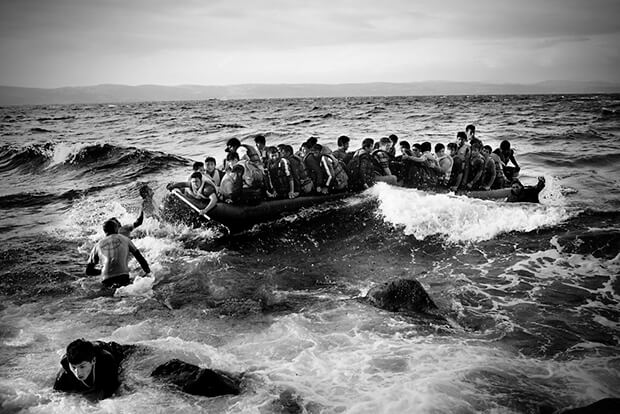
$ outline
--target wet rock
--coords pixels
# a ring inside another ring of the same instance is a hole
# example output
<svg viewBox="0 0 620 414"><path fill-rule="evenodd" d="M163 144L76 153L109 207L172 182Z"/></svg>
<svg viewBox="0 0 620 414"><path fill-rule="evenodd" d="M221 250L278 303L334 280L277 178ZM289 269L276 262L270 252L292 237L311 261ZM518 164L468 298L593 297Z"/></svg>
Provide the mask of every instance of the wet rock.
<svg viewBox="0 0 620 414"><path fill-rule="evenodd" d="M366 296L366 300L374 306L388 311L397 312L405 312L428 313L438 309L437 307L420 283L414 279L398 279L373 287Z"/></svg>
<svg viewBox="0 0 620 414"><path fill-rule="evenodd" d="M240 393L241 389L240 385L241 381L240 377L236 376L217 370L202 368L177 359L173 359L157 367L151 375L159 380L176 385L184 392L195 395L199 395L209 397L231 394L236 395Z"/></svg>
<svg viewBox="0 0 620 414"><path fill-rule="evenodd" d="M564 410L557 411L557 414L615 414L620 413L620 398L605 398L587 406L572 409Z"/></svg>

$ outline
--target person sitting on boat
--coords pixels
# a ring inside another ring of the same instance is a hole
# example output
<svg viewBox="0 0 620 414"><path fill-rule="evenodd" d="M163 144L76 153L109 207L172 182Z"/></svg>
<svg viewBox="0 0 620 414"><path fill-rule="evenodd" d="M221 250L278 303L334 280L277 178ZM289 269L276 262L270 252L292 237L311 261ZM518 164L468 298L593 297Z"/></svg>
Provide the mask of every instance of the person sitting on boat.
<svg viewBox="0 0 620 414"><path fill-rule="evenodd" d="M481 183L479 189L485 191L489 191L494 184L497 176L495 162L491 157L492 149L490 145L486 145L482 147L481 154L484 158L483 173L481 179Z"/></svg>
<svg viewBox="0 0 620 414"><path fill-rule="evenodd" d="M502 161L504 165L503 170L505 176L507 180L511 181L519 176L520 168L515 158L513 149L511 149L511 145L509 141L505 140L500 143L500 150L499 154ZM514 166L507 166L510 161Z"/></svg>
<svg viewBox="0 0 620 414"><path fill-rule="evenodd" d="M435 156L431 151L432 147L431 142L425 142L420 145L422 152L419 156L407 156L403 155L403 159L406 163L403 184L406 187L427 190L433 190L437 187L439 180L439 165Z"/></svg>
<svg viewBox="0 0 620 414"><path fill-rule="evenodd" d="M192 172L197 172L204 173L205 171L205 167L203 162L194 162L192 168Z"/></svg>
<svg viewBox="0 0 620 414"><path fill-rule="evenodd" d="M439 180L439 184L443 186L447 186L450 179L452 169L453 165L453 161L451 155L446 154L444 143L437 143L434 148L438 164L440 176Z"/></svg>
<svg viewBox="0 0 620 414"><path fill-rule="evenodd" d="M465 154L458 152L458 148L456 143L452 142L448 144L448 146L453 162L450 178L448 185L450 191L456 192L461 186L463 182L465 157Z"/></svg>
<svg viewBox="0 0 620 414"><path fill-rule="evenodd" d="M390 138L391 144L389 151L388 151L390 155L392 158L393 160L396 156L396 146L398 142L399 139L397 135L396 134L392 134L388 136L389 140Z"/></svg>
<svg viewBox="0 0 620 414"><path fill-rule="evenodd" d="M403 155L411 156L413 155L409 141L402 140L399 144L400 153L398 156L394 157L390 164L390 170L397 178L398 182L402 182L403 179L404 167Z"/></svg>
<svg viewBox="0 0 620 414"><path fill-rule="evenodd" d="M119 355L113 356L114 349L109 345L115 343L91 342L81 338L70 343L66 349L66 353L61 360L61 368L56 377L53 388L57 391L82 394L91 400L99 400L111 397L116 391L120 385L119 374Z"/></svg>
<svg viewBox="0 0 620 414"><path fill-rule="evenodd" d="M538 177L538 181L536 186L524 186L518 179L514 179L511 184L511 192L507 198L505 202L519 202L540 203L539 194L545 186L545 177Z"/></svg>
<svg viewBox="0 0 620 414"><path fill-rule="evenodd" d="M166 188L170 191L177 189L183 189L185 194L197 200L208 201L207 206L199 211L199 214L207 214L217 203L217 192L215 187L211 182L211 180L204 179L203 175L199 172L194 172L190 177L189 182L185 182L169 183Z"/></svg>
<svg viewBox="0 0 620 414"><path fill-rule="evenodd" d="M482 176L484 172L484 168L485 162L484 158L480 153L482 145L479 141L472 143L471 148L470 157L467 169L466 170L466 186L465 186L467 190L476 190L480 189L482 181Z"/></svg>
<svg viewBox="0 0 620 414"><path fill-rule="evenodd" d="M313 190L314 186L312 181L308 175L305 164L301 158L294 154L292 146L284 144L281 144L280 150L282 157L288 160L295 183L295 188L302 194L310 194Z"/></svg>
<svg viewBox="0 0 620 414"><path fill-rule="evenodd" d="M500 189L506 187L509 182L507 180L503 172L503 167L504 165L499 154L499 147L490 154L491 159L494 161L496 174L495 180L491 187L493 189Z"/></svg>
<svg viewBox="0 0 620 414"><path fill-rule="evenodd" d="M337 192L346 190L348 186L348 176L342 163L334 157L331 153L326 151L326 148L318 144L315 145L321 155L320 162L320 166L325 173L325 183L322 185L331 192L333 191Z"/></svg>
<svg viewBox="0 0 620 414"><path fill-rule="evenodd" d="M263 165L267 165L268 159L269 159L269 155L267 153L266 141L265 137L261 134L259 134L254 137L254 141L256 146L256 148L260 156Z"/></svg>
<svg viewBox="0 0 620 414"><path fill-rule="evenodd" d="M349 188L354 191L359 191L367 189L375 184L375 168L372 156L372 151L374 144L374 140L371 138L367 138L362 141L362 147L355 152L351 160L347 165L347 171L349 178Z"/></svg>
<svg viewBox="0 0 620 414"><path fill-rule="evenodd" d="M390 165L391 158L388 152L391 146L391 140L386 137L382 137L379 141L379 148L374 150L371 155L375 168L375 175L374 180L394 185L397 183L397 177L393 175L389 167Z"/></svg>
<svg viewBox="0 0 620 414"><path fill-rule="evenodd" d="M276 147L268 147L267 152L269 158L268 169L268 175L269 189L267 192L267 196L271 198L286 198L293 199L299 196L298 188L295 188L295 182L289 160L282 157L279 151Z"/></svg>
<svg viewBox="0 0 620 414"><path fill-rule="evenodd" d="M226 152L230 153L233 152L237 153L239 159L244 167L245 171L244 179L246 188L255 187L260 187L263 185L264 175L264 166L262 162L260 154L256 148L248 144L241 144L237 138L230 138L227 143Z"/></svg>
<svg viewBox="0 0 620 414"><path fill-rule="evenodd" d="M463 131L459 131L456 136L457 144L457 149L458 153L463 155L464 157L468 157L470 150L470 146L468 143L468 135Z"/></svg>
<svg viewBox="0 0 620 414"><path fill-rule="evenodd" d="M332 152L332 155L338 160L346 165L349 162L354 153L348 152L350 140L349 136L341 135L337 141L338 149Z"/></svg>
<svg viewBox="0 0 620 414"><path fill-rule="evenodd" d="M320 149L314 145L312 147L308 147L309 143L307 141L302 148L305 153L304 162L308 175L314 184L316 192L320 194L328 194L328 189L322 185L325 181L324 173L320 164L321 158Z"/></svg>
<svg viewBox="0 0 620 414"><path fill-rule="evenodd" d="M216 161L214 157L209 156L205 158L205 172L204 176L211 180L215 187L218 192L224 173L216 167Z"/></svg>
<svg viewBox="0 0 620 414"><path fill-rule="evenodd" d="M102 283L105 287L116 288L130 284L128 263L130 258L129 253L133 255L141 266L145 274L149 274L150 270L149 265L138 249L131 240L124 236L118 234L118 226L117 221L109 219L103 223L103 229L106 236L96 244L91 251L86 268L86 274L90 276L102 276ZM102 266L101 270L94 267L101 261Z"/></svg>

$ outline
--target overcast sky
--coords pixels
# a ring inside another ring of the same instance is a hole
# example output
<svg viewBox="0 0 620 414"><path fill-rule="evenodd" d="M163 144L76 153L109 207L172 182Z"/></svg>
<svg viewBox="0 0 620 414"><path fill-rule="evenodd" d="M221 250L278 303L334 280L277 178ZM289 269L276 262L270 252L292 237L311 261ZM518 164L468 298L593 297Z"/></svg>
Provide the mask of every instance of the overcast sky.
<svg viewBox="0 0 620 414"><path fill-rule="evenodd" d="M184 84L223 85L243 83L300 83L409 82L433 80L530 83L549 79L620 81L620 0L292 0L0 0L0 85L42 87L79 86L107 83L180 85Z"/></svg>

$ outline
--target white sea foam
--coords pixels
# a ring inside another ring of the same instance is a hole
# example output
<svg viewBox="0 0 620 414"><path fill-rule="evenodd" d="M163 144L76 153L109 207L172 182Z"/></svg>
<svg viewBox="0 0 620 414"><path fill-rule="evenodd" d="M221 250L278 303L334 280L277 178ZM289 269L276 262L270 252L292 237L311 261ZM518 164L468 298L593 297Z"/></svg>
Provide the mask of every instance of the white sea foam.
<svg viewBox="0 0 620 414"><path fill-rule="evenodd" d="M564 207L503 203L446 194L432 194L417 190L394 187L379 183L372 190L379 200L379 213L387 223L402 228L405 234L411 235L420 240L433 235L440 235L450 242L475 242L492 239L500 234L513 231L528 232L543 227L556 225L569 218L569 214Z"/></svg>
<svg viewBox="0 0 620 414"><path fill-rule="evenodd" d="M72 144L63 142L59 142L54 145L52 154L50 155L51 161L47 168L51 168L57 165L63 164L72 161L81 149L85 148L94 144L95 143L74 143Z"/></svg>

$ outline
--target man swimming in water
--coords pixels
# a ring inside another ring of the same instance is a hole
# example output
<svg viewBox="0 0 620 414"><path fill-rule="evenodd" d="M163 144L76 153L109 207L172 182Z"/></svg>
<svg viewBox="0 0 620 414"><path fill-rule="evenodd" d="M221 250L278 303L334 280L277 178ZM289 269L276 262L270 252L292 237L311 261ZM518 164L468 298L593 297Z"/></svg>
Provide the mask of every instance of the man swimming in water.
<svg viewBox="0 0 620 414"><path fill-rule="evenodd" d="M83 339L79 339L70 343L67 347L66 352L61 361L61 369L57 375L54 385L54 390L75 393L80 393L92 400L100 400L112 396L119 386L119 362L110 351L105 349L107 344L98 341L94 343Z"/></svg>
<svg viewBox="0 0 620 414"><path fill-rule="evenodd" d="M536 186L524 186L518 179L514 179L511 184L511 192L507 198L505 202L519 202L540 203L539 198L539 194L545 186L545 177L538 177L538 182Z"/></svg>
<svg viewBox="0 0 620 414"><path fill-rule="evenodd" d="M146 260L131 240L124 236L118 234L118 228L117 221L110 219L103 223L103 229L106 236L97 243L91 251L86 269L86 274L90 276L101 275L103 279L102 284L106 287L116 288L130 284L128 263L130 258L130 253L134 256L141 266L145 274L150 274L150 269ZM102 265L101 270L94 267L101 261Z"/></svg>

